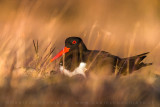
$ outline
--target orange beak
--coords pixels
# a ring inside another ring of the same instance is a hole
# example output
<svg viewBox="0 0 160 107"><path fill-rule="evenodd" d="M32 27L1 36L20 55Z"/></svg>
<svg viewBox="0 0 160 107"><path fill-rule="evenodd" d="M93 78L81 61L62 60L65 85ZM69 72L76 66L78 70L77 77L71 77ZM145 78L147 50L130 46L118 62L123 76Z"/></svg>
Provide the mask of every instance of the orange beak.
<svg viewBox="0 0 160 107"><path fill-rule="evenodd" d="M70 48L64 47L65 48L61 51L54 57L49 61L52 62L63 55L64 54L68 52L69 52Z"/></svg>

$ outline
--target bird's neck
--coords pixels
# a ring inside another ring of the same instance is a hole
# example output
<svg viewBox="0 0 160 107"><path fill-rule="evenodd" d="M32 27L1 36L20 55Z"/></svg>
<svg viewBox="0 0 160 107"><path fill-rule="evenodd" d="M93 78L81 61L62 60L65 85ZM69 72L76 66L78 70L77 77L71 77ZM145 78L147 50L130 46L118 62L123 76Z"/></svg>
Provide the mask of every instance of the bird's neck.
<svg viewBox="0 0 160 107"><path fill-rule="evenodd" d="M79 47L65 54L65 67L69 70L73 70L78 66L80 66L78 65L82 62L85 62L86 61L85 58L85 53L88 51L85 45L84 44L80 44L82 45L79 45Z"/></svg>

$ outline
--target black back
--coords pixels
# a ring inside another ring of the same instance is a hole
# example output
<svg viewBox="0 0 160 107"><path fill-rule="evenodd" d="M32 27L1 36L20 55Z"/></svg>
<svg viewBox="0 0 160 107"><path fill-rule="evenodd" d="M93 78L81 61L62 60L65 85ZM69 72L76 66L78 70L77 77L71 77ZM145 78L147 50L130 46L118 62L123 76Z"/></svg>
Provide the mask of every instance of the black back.
<svg viewBox="0 0 160 107"><path fill-rule="evenodd" d="M104 51L92 50L88 50L81 38L77 37L70 37L65 40L65 47L70 48L69 52L65 53L65 56L62 57L60 61L60 65L63 66L61 65L65 66L65 69L72 71L79 66L80 62L90 63L91 67L90 68L96 67L101 68L106 66L106 68L109 64L113 72L118 69L117 75L118 74L126 74L126 72L132 72L132 71L140 69L142 67L147 66L152 64L150 63L146 64L146 63L141 62L146 56L149 53L146 53L131 57L127 58L120 58L109 53ZM129 69L126 68L129 67ZM129 63L126 63L127 62ZM127 71L128 70L130 71Z"/></svg>

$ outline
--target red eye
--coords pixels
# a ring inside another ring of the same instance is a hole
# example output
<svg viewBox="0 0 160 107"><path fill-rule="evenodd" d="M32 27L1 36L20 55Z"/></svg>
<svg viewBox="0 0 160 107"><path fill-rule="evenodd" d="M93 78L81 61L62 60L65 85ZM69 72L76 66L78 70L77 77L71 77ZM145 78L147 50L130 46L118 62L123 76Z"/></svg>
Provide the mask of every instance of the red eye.
<svg viewBox="0 0 160 107"><path fill-rule="evenodd" d="M75 40L71 43L73 44L76 44L77 42Z"/></svg>

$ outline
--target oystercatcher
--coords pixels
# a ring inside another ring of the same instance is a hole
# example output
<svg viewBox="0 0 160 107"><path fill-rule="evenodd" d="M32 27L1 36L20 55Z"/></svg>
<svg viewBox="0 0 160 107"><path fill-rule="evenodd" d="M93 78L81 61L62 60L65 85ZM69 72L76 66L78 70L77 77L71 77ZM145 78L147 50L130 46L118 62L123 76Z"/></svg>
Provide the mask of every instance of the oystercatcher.
<svg viewBox="0 0 160 107"><path fill-rule="evenodd" d="M57 54L52 60L51 58L51 62L55 60L63 55L63 56L60 60L60 71L66 75L70 77L79 74L83 75L84 77L86 76L85 72L87 69L87 71L92 69L97 68L97 73L98 72L99 72L98 70L105 70L105 72L114 73L117 75L130 73L141 68L153 64L151 63L145 63L141 61L146 57L146 55L150 52L144 53L139 55L126 58L121 58L104 51L92 50L88 50L81 38L77 37L70 37L65 40L65 45L64 49ZM106 69L101 69L104 68Z"/></svg>

